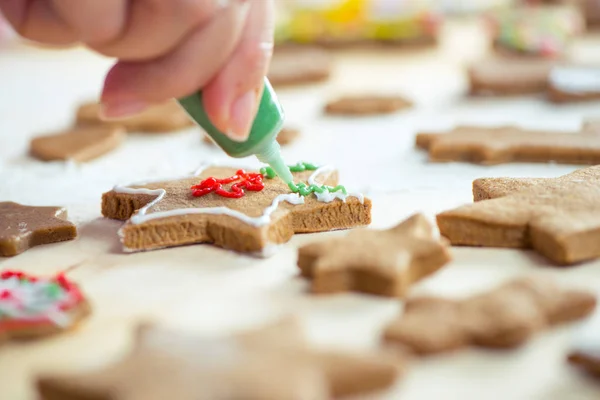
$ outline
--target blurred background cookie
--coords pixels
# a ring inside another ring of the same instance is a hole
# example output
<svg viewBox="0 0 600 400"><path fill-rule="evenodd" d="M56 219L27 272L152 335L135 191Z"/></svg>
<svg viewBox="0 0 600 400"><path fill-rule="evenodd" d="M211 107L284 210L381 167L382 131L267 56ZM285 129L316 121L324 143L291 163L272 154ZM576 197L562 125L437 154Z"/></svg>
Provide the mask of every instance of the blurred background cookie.
<svg viewBox="0 0 600 400"><path fill-rule="evenodd" d="M295 128L287 127L282 129L279 133L277 137L277 141L280 145L285 146L291 144L297 140L301 135L301 131ZM214 143L209 136L205 134L203 137L203 141L208 144L214 145Z"/></svg>
<svg viewBox="0 0 600 400"><path fill-rule="evenodd" d="M119 147L126 137L125 130L121 127L117 125L109 126L102 126L100 125L75 128L62 132L37 137L31 140L30 147L30 154L34 157L44 161L67 160L71 160L77 162L89 161L99 157Z"/></svg>
<svg viewBox="0 0 600 400"><path fill-rule="evenodd" d="M136 115L118 120L104 121L100 116L101 106L97 103L92 102L81 105L77 111L76 118L77 125L89 125L120 126L125 128L127 132L144 133L166 133L178 131L182 129L194 126L193 122L181 107L174 101L170 101L159 105L155 105Z"/></svg>
<svg viewBox="0 0 600 400"><path fill-rule="evenodd" d="M332 115L362 116L393 113L400 110L411 108L413 103L400 96L384 95L348 95L331 101L325 105L325 113Z"/></svg>
<svg viewBox="0 0 600 400"><path fill-rule="evenodd" d="M285 47L276 49L269 69L268 78L274 86L279 87L289 85L298 85L324 81L329 78L333 67L333 60L329 53L325 50L313 47L306 47L306 48L294 46L295 47Z"/></svg>
<svg viewBox="0 0 600 400"><path fill-rule="evenodd" d="M548 86L548 79L553 66L556 64L551 60L528 58L515 59L503 57L491 57L474 62L467 70L469 85L469 91L471 95L495 95L499 96L531 94L546 92L545 91Z"/></svg>

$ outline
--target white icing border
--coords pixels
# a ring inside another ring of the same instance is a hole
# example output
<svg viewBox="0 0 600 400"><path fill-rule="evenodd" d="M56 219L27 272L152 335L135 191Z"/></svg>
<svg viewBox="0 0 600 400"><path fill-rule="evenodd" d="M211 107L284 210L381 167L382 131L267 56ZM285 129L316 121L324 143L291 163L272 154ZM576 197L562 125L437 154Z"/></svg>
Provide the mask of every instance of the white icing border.
<svg viewBox="0 0 600 400"><path fill-rule="evenodd" d="M347 197L354 197L358 199L364 205L364 195L361 193L354 193L349 192L345 194L341 192L329 193L330 192L318 193L314 192L315 195L318 201L326 203L330 203L336 199L339 199L345 202ZM333 166L326 165L321 167L320 167L308 178L307 183L310 185L315 185L320 186L321 184L317 183L316 180L317 177L322 174L332 172L336 170Z"/></svg>
<svg viewBox="0 0 600 400"><path fill-rule="evenodd" d="M550 75L550 83L557 89L567 93L582 94L600 92L600 68L589 67L565 66L557 66L552 69Z"/></svg>
<svg viewBox="0 0 600 400"><path fill-rule="evenodd" d="M178 209L148 214L149 209L160 202L166 194L165 189L129 188L133 185L122 186L117 184L113 189L116 193L139 194L158 196L154 200L138 210L128 221L135 225L138 225L146 222L152 220L176 216L196 214L223 215L227 215L238 219L247 224L255 227L259 227L267 225L271 222L271 216L277 209L279 205L284 201L294 205L304 204L304 198L297 193L282 194L276 197L270 206L266 208L261 216L257 217L250 217L243 213L226 207L214 207ZM341 192L316 194L318 201L329 203L337 199L339 199L345 202L348 197L354 197L364 204L364 195L360 193L351 193L345 194ZM333 172L336 168L326 165L317 169L307 180L309 185L320 185L316 182L316 178L324 173ZM180 178L178 179L192 178L201 174L209 165L203 165L190 176ZM147 184L152 182L145 182L137 185ZM166 180L156 181L159 182Z"/></svg>

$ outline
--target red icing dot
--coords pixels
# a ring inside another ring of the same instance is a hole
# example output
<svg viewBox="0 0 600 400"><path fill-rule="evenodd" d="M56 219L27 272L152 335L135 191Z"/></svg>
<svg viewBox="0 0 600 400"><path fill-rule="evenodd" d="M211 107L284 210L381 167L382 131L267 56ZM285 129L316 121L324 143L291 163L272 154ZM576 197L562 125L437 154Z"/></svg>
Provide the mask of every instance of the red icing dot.
<svg viewBox="0 0 600 400"><path fill-rule="evenodd" d="M259 173L248 173L243 170L238 170L234 176L223 179L217 179L213 177L210 177L202 181L200 184L192 186L192 195L195 197L201 197L213 192L221 197L230 198L242 198L245 194L245 190L250 191L262 191L264 188L263 175ZM223 184L233 183L229 191L223 188Z"/></svg>
<svg viewBox="0 0 600 400"><path fill-rule="evenodd" d="M0 275L0 279L4 279L2 280L9 279L15 277L19 279L21 279L25 277L25 275L23 272L7 270L7 271L2 272Z"/></svg>

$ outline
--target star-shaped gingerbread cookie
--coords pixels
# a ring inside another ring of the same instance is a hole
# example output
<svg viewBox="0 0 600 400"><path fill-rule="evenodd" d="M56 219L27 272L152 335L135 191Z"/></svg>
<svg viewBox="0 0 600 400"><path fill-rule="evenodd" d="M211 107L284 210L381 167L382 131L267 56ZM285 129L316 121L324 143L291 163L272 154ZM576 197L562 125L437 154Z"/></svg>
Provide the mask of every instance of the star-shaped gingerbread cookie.
<svg viewBox="0 0 600 400"><path fill-rule="evenodd" d="M21 205L13 202L0 202L0 245L0 256L6 257L17 255L35 246L74 239L77 234L76 226L67 220L67 211L60 207L34 207Z"/></svg>
<svg viewBox="0 0 600 400"><path fill-rule="evenodd" d="M38 389L42 400L86 398L100 398L108 400L164 399L191 400L231 400L235 399L276 400L290 399L323 400L384 389L394 383L400 372L399 364L375 355L351 355L343 353L321 352L312 349L302 342L297 342L298 334L291 331L293 339L288 338L289 330L273 327L252 333L222 338L203 338L155 328L145 328L140 331L133 352L120 362L103 370L78 376L44 377L38 380Z"/></svg>
<svg viewBox="0 0 600 400"><path fill-rule="evenodd" d="M327 167L293 173L295 181L308 190L317 190L314 194L306 193L293 193L287 185L279 179L259 178L257 173L249 173L231 168L211 167L198 172L195 176L169 181L128 186L119 186L103 195L102 210L104 216L115 219L128 220L119 233L126 251L137 251L199 243L211 243L220 247L246 253L262 254L269 253L278 245L286 242L296 233L309 233L343 229L370 224L371 201L360 194L347 193L342 186L337 186L337 173L334 169ZM247 190L245 194L239 184L242 176L251 177L243 183L244 187L254 186L252 179L258 179L263 187L257 191Z"/></svg>
<svg viewBox="0 0 600 400"><path fill-rule="evenodd" d="M540 331L549 327L581 319L587 316L596 308L596 297L585 291L559 289L552 281L540 277L516 279L486 293L460 300L426 297L409 299L402 315L385 329L383 336L386 342L404 347L419 355L437 354L454 350L471 345L490 348L513 348L522 345Z"/></svg>
<svg viewBox="0 0 600 400"><path fill-rule="evenodd" d="M404 297L411 285L437 271L451 260L447 245L434 236L433 228L423 215L417 214L393 228L381 231L364 229L355 231L344 237L309 244L299 249L298 264L302 276L311 280L311 292L316 293L333 293L345 291L354 291L389 297Z"/></svg>
<svg viewBox="0 0 600 400"><path fill-rule="evenodd" d="M493 128L487 127L463 126L446 133L418 133L416 140L416 146L428 151L430 161L437 162L461 161L489 165L513 162L554 162L570 164L595 164L600 163L600 135L597 131L587 130L577 133L566 133L526 130L510 126Z"/></svg>
<svg viewBox="0 0 600 400"><path fill-rule="evenodd" d="M151 133L165 133L177 131L186 128L194 126L193 122L181 107L174 101L169 101L162 104L153 106L142 112L133 116L108 122L100 119L100 105L97 103L87 103L80 106L77 112L76 121L77 125L82 126L93 125L116 126L125 128L128 132Z"/></svg>
<svg viewBox="0 0 600 400"><path fill-rule="evenodd" d="M21 340L38 338L62 332L73 328L90 313L90 306L77 285L72 282L63 275L50 278L42 278L26 274L19 271L5 271L0 274L0 343L4 340Z"/></svg>
<svg viewBox="0 0 600 400"><path fill-rule="evenodd" d="M558 265L570 265L600 257L600 249L596 244L600 242L600 167L595 165L558 178L539 179L499 178L476 180L473 185L475 198L478 202L438 214L437 220L441 233L455 245L514 248L532 248Z"/></svg>

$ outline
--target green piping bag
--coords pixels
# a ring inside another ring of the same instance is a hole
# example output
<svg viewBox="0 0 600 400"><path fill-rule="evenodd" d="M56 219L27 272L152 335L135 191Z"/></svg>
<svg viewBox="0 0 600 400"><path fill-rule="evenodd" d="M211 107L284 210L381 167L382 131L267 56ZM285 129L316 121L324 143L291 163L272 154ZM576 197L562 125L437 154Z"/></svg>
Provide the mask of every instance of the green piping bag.
<svg viewBox="0 0 600 400"><path fill-rule="evenodd" d="M281 156L280 144L275 140L284 123L284 112L269 81L265 78L264 90L255 120L248 138L245 142L237 142L230 139L212 124L204 108L202 97L202 91L178 100L181 105L195 122L204 129L213 140L220 147L230 156L236 158L241 158L254 155L262 162L268 164L287 185L293 184L293 176Z"/></svg>

